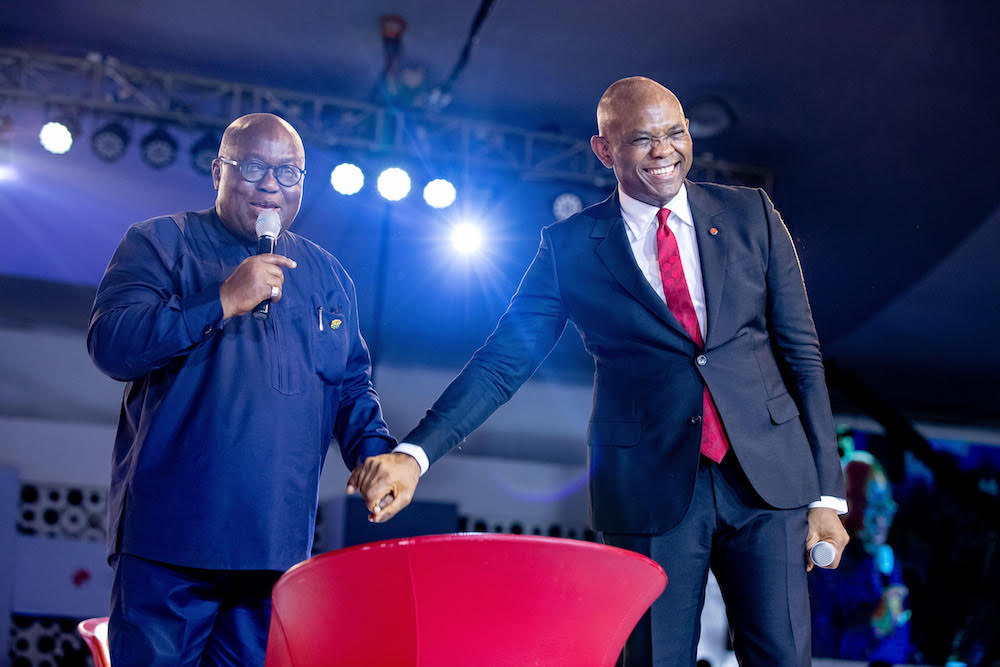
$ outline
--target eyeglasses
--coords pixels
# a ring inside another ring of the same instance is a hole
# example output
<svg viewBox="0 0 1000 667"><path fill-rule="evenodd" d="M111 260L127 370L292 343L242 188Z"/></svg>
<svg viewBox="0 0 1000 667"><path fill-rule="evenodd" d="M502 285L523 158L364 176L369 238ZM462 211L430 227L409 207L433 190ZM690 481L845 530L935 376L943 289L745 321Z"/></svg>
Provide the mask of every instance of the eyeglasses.
<svg viewBox="0 0 1000 667"><path fill-rule="evenodd" d="M219 156L220 161L238 168L244 180L253 183L263 180L268 172L273 170L275 179L281 186L292 187L299 183L306 171L293 164L284 164L273 166L258 160L238 161Z"/></svg>

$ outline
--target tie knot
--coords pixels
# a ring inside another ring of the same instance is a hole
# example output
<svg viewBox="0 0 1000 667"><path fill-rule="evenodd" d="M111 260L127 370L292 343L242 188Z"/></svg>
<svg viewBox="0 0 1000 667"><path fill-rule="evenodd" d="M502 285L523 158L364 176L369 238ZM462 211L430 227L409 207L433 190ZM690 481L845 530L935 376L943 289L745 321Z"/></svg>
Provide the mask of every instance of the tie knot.
<svg viewBox="0 0 1000 667"><path fill-rule="evenodd" d="M666 226L670 214L670 210L667 208L660 208L657 212L657 219L661 225Z"/></svg>

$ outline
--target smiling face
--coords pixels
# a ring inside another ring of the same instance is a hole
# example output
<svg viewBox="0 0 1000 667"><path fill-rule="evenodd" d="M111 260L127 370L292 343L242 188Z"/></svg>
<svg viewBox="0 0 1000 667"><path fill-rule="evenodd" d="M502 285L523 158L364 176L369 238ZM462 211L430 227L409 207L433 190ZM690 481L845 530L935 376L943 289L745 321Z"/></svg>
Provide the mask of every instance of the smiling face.
<svg viewBox="0 0 1000 667"><path fill-rule="evenodd" d="M688 129L688 121L678 100L670 91L654 81L641 77L631 77L612 84L602 97L598 107L599 134L591 139L592 150L606 167L612 167L623 192L635 199L660 208L677 194L691 166L693 157L693 145Z"/></svg>
<svg viewBox="0 0 1000 667"><path fill-rule="evenodd" d="M275 179L273 170L269 170L261 181L253 183L244 180L238 167L216 160L213 164L213 181L217 191L216 210L224 225L235 235L248 240L256 240L256 220L261 212L272 209L277 211L283 230L290 226L300 207L302 195L302 180L292 187L281 186ZM304 148L296 131L285 121L270 114L251 114L235 120L224 133L220 148L220 156L236 161L258 160L272 166L293 164L304 170Z"/></svg>

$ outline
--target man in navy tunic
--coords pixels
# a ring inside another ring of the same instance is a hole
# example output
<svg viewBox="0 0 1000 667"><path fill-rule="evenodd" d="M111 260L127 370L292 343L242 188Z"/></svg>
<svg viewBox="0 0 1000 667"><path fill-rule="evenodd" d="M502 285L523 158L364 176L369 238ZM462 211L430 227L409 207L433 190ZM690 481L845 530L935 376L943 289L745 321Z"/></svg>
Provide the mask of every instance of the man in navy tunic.
<svg viewBox="0 0 1000 667"><path fill-rule="evenodd" d="M331 439L335 438L349 470L370 456L390 452L394 446L370 380L370 357L359 330L355 287L342 266L329 252L288 230L300 207L305 164L302 140L290 124L271 114L252 114L235 120L225 132L211 173L218 194L214 208L156 218L131 226L115 253L97 292L88 335L88 349L96 365L109 376L127 382L114 451L109 506L109 557L115 571L109 628L114 665L263 664L270 613L270 588L281 572L310 555L316 514L319 477ZM278 215L281 227L273 254L257 254L256 219L268 211ZM270 317L257 320L250 312L263 300L271 300Z"/></svg>

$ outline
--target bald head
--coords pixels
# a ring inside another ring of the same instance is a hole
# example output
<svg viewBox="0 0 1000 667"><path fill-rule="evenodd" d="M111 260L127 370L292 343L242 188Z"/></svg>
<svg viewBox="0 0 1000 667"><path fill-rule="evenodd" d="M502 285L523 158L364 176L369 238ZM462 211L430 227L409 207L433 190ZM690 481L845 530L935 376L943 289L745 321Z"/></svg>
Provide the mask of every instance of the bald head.
<svg viewBox="0 0 1000 667"><path fill-rule="evenodd" d="M654 104L672 108L683 118L683 109L677 97L668 89L652 79L638 76L619 79L608 87L598 103L597 112L598 131L601 136L607 136L623 115L639 107Z"/></svg>
<svg viewBox="0 0 1000 667"><path fill-rule="evenodd" d="M606 167L613 168L621 193L653 206L663 207L679 192L693 161L693 147L681 104L673 93L655 81L644 77L628 77L615 82L605 91L598 105L597 114L599 134L591 137L591 146L595 154Z"/></svg>
<svg viewBox="0 0 1000 667"><path fill-rule="evenodd" d="M265 137L277 137L283 135L304 159L304 148L300 137L296 130L285 120L275 115L268 113L252 113L240 117L233 121L225 130L220 145L219 156L228 157L235 147L247 144L252 144Z"/></svg>
<svg viewBox="0 0 1000 667"><path fill-rule="evenodd" d="M217 191L216 210L223 224L236 236L252 241L256 239L256 218L267 209L279 214L283 230L291 225L300 207L302 192L302 180L292 186L282 186L276 179L274 168L284 165L293 165L301 170L305 169L304 147L296 130L286 121L272 114L256 113L243 116L232 122L224 132L219 151L219 158L213 162L213 181ZM267 170L260 180L251 183L243 177L239 165L253 162L261 163Z"/></svg>

